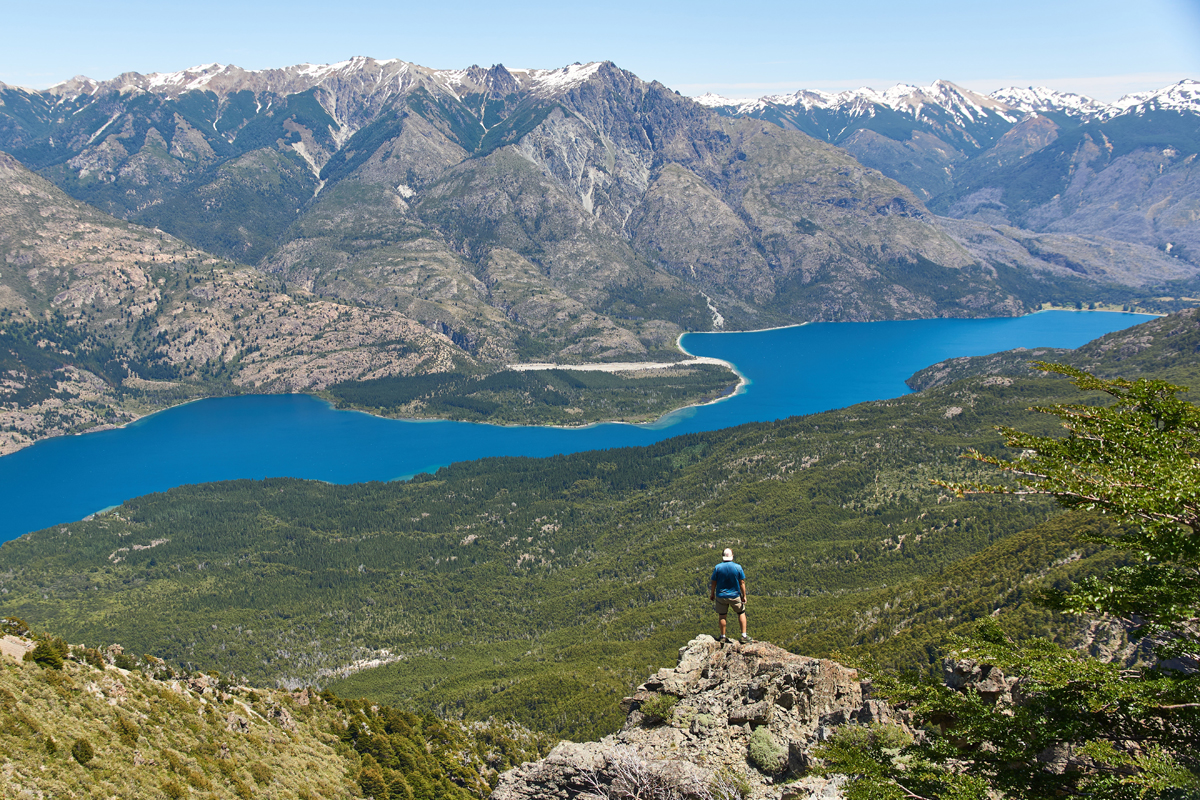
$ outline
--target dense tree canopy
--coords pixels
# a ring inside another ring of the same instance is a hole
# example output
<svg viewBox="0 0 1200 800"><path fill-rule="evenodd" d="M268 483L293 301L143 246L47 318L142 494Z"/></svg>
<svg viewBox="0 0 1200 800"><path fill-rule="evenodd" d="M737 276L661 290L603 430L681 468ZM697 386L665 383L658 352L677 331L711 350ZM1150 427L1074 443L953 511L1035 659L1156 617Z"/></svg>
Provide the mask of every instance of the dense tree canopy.
<svg viewBox="0 0 1200 800"><path fill-rule="evenodd" d="M1002 690L986 694L968 682L967 688L881 679L884 695L912 712L920 734L908 741L885 728L843 733L824 749L827 769L855 774L849 795L861 798L955 798L992 789L1007 797L1036 798L1075 796L1147 798L1194 797L1200 789L1200 676L1197 671L1200 586L1200 409L1176 396L1184 389L1159 380L1103 380L1072 368L1040 363L1043 370L1068 375L1080 389L1108 393L1116 402L1049 406L1033 409L1060 418L1066 436L1037 435L1001 427L1007 445L1020 451L1018 459L1007 460L973 451L968 456L995 466L1014 477L1009 485L941 482L961 495L982 493L1049 494L1067 508L1113 515L1124 524L1090 538L1126 552L1128 559L1103 575L1087 578L1046 598L1061 609L1121 621L1134 638L1150 644L1132 664L1103 661L1038 638L1017 642L994 623L982 623L974 636L955 638L950 658L969 667L983 666Z"/></svg>

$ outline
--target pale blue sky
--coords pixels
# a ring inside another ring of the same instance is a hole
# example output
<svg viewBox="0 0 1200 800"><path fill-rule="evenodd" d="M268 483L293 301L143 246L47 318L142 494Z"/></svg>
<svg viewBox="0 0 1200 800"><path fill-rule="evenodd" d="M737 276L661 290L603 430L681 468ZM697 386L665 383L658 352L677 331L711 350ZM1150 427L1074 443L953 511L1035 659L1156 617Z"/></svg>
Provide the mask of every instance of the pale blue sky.
<svg viewBox="0 0 1200 800"><path fill-rule="evenodd" d="M826 0L822 2L657 2L638 0L580 3L463 0L456 4L359 1L344 2L215 0L199 3L129 0L42 2L0 0L0 82L40 89L78 74L105 80L126 71L165 72L209 62L232 63L248 69L340 61L356 55L403 59L439 69L502 63L510 67L555 67L578 61L611 60L647 80L657 80L690 96L710 91L738 98L805 88L833 90L868 85L881 90L899 82L926 84L941 77L985 93L1007 85L1045 85L1110 101L1127 92L1161 87L1185 78L1200 78L1200 0L959 0Z"/></svg>

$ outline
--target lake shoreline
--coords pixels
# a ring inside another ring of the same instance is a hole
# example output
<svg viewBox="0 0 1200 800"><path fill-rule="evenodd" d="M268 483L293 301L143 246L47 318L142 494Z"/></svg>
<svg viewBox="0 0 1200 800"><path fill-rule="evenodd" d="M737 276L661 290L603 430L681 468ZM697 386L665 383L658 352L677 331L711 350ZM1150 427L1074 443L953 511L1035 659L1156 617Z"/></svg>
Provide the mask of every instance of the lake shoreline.
<svg viewBox="0 0 1200 800"><path fill-rule="evenodd" d="M580 430L607 424L654 426L673 415L727 401L744 393L751 382L730 360L696 355L682 345L683 337L690 335L702 336L755 335L797 329L818 324L847 324L843 323L817 323L812 321L761 329L682 332L677 336L675 347L686 360L667 362L602 362L582 364L561 364L549 362L512 363L502 365L501 369L525 372L548 370L615 373L644 371L702 364L722 366L736 375L739 381L732 390L716 398L682 405L665 411L654 418L635 420L616 418L603 419L577 424L551 424L475 421L470 422L502 428L540 427L567 430ZM39 443L63 438L124 429L155 415L201 401L230 396L279 396L289 394L300 394L316 398L337 408L322 391L304 392L250 392L227 395L217 394L191 398L182 402L160 407L148 412L122 410L132 418L119 424L103 423L83 430L46 436L17 444L10 441L0 441L0 460ZM390 416L375 409L353 406L348 406L337 410L354 411L381 419L415 422L468 421L444 416ZM1141 316L1160 317L1165 314L1149 312L1127 312L1114 308L1083 309L1054 307L1039 309L1020 316L1027 317L1053 312L1137 314ZM1018 319L1022 317L998 317L994 318L961 318L966 319ZM888 320L875 322L907 322L920 320ZM926 318L930 320L956 318Z"/></svg>
<svg viewBox="0 0 1200 800"><path fill-rule="evenodd" d="M592 423L564 426L459 422L428 418L396 420L361 409L343 415L325 398L314 395L242 394L218 398L223 402L199 403L194 398L116 429L44 440L0 458L0 498L7 510L0 522L0 540L83 516L139 496L185 484L288 476L340 484L390 480L429 471L441 465L500 456L539 458L575 452L646 446L670 437L810 414L911 393L904 381L918 370L948 358L1034 347L1073 348L1111 332L1151 319L1144 315L1031 314L1022 318L933 320L797 326L745 336L709 336L675 342L682 354L736 365L737 387L730 381L699 404L681 406L652 421Z"/></svg>

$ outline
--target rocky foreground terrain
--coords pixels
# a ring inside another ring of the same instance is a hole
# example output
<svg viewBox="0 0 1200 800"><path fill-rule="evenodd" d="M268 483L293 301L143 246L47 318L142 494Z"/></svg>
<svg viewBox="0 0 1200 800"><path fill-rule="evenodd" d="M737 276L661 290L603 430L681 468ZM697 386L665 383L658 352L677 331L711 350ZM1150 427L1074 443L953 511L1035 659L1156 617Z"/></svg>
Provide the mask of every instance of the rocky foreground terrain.
<svg viewBox="0 0 1200 800"><path fill-rule="evenodd" d="M680 649L678 666L660 670L622 703L629 716L621 731L592 743L562 742L543 760L527 764L503 774L491 800L532 800L536 798L613 797L743 797L802 800L840 798L841 777L802 777L813 764L811 749L839 725L891 720L891 712L882 702L871 699L856 671L829 660L794 655L770 643L722 643L702 634Z"/></svg>
<svg viewBox="0 0 1200 800"><path fill-rule="evenodd" d="M537 751L539 738L513 725L441 723L305 690L292 692L251 688L212 674L182 674L154 657L134 658L115 645L101 651L6 634L0 641L0 781L6 796L35 798L98 786L109 793L181 797L198 790L214 797L247 797L268 791L282 797L412 797L416 786L434 787L444 797L490 797L494 800L593 797L781 798L835 800L845 778L808 776L812 748L840 725L891 720L889 708L869 696L856 672L832 661L795 655L769 643L723 645L703 634L681 647L678 666L660 670L622 702L629 716L622 730L596 743L561 742L544 758L498 773L497 767ZM435 760L394 759L412 742L422 745ZM957 676L960 683L973 681L969 670Z"/></svg>

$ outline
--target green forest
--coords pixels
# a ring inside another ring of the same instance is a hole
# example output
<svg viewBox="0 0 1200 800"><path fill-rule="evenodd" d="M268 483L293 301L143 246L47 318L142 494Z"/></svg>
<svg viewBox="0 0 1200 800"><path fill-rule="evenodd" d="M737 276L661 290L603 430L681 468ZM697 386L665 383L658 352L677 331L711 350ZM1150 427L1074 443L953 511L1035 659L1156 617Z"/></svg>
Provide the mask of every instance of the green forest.
<svg viewBox="0 0 1200 800"><path fill-rule="evenodd" d="M526 371L503 370L486 374L444 373L390 377L334 384L324 393L339 407L350 407L388 416L414 416L513 424L578 425L611 420L651 421L683 406L710 401L734 392L739 378L724 366L709 364L690 365L619 373L557 369Z"/></svg>
<svg viewBox="0 0 1200 800"><path fill-rule="evenodd" d="M954 383L899 398L803 417L679 437L649 447L608 450L542 459L504 458L457 464L406 481L339 486L294 480L236 481L185 487L132 500L95 518L30 534L0 547L0 586L7 612L91 646L118 641L136 652L153 652L187 669L214 669L262 682L326 686L339 693L466 718L510 717L539 731L579 739L613 731L624 718L616 702L698 633L716 631L706 583L722 547L731 546L748 574L750 633L806 655L869 658L882 670L927 670L939 663L947 637L985 616L1071 645L1082 635L1076 619L1035 602L1040 593L1119 564L1122 557L1079 539L1112 533L1113 522L1085 511L1065 514L1047 498L959 497L930 481L980 481L988 467L960 457L971 447L988 456L1005 452L996 424L1052 435L1056 424L1028 408L1063 401L1100 403L1102 393L1082 393L1060 376L961 375ZM1191 311L1158 324L1171 346L1188 347L1196 321ZM1118 366L1129 376L1164 359L1161 347L1123 356ZM385 666L353 673L346 665L372 658Z"/></svg>

